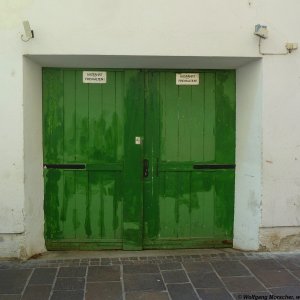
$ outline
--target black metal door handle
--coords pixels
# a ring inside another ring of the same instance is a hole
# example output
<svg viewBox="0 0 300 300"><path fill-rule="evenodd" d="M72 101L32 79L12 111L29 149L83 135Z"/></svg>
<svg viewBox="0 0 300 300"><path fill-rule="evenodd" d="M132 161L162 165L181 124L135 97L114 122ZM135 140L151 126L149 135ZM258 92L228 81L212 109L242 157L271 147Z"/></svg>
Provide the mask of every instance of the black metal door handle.
<svg viewBox="0 0 300 300"><path fill-rule="evenodd" d="M235 164L194 164L193 167L193 169L202 169L206 170L211 169L215 170L220 169L235 169Z"/></svg>
<svg viewBox="0 0 300 300"><path fill-rule="evenodd" d="M143 173L144 177L148 177L149 173L149 161L148 159L144 159L143 162Z"/></svg>
<svg viewBox="0 0 300 300"><path fill-rule="evenodd" d="M45 164L43 165L45 169L58 169L75 170L85 170L86 168L86 164Z"/></svg>

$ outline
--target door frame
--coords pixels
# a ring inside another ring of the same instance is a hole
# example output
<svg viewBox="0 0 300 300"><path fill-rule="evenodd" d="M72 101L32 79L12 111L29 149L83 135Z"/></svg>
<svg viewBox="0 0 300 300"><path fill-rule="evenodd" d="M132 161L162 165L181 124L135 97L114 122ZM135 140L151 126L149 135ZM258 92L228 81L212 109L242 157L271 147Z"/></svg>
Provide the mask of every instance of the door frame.
<svg viewBox="0 0 300 300"><path fill-rule="evenodd" d="M43 231L44 217L43 207L44 199L43 195L42 140L42 114L41 110L42 96L41 86L42 78L41 67L52 67L59 66L69 68L89 66L98 66L122 69L130 67L145 66L160 70L168 65L180 70L197 68L202 70L203 62L208 70L213 69L218 65L223 69L237 69L237 83L236 158L235 212L234 233L234 249L257 250L259 246L259 229L261 222L261 210L257 210L254 215L247 207L248 196L251 195L252 204L260 208L262 196L261 174L262 156L262 136L261 132L262 122L263 85L262 80L262 60L257 57L242 59L238 57L225 57L212 60L204 57L172 57L170 62L168 57L153 56L138 56L139 63L136 62L136 56L110 56L109 61L106 56L98 55L96 64L91 61L91 56L81 55L79 64L79 58L75 55L34 55L23 55L23 68L24 146L24 170L26 179L24 184L25 190L24 210L25 216L24 221L26 237L24 244L24 257L45 251L45 244ZM250 228L245 232L243 228ZM34 205L34 212L31 210Z"/></svg>

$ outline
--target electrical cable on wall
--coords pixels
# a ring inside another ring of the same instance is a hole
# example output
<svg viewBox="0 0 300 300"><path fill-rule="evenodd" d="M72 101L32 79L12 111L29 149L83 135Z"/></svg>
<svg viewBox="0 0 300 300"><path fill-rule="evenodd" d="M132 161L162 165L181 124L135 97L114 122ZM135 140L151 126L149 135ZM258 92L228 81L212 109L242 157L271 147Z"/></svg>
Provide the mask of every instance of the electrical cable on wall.
<svg viewBox="0 0 300 300"><path fill-rule="evenodd" d="M261 43L262 39L266 39L268 37L268 33L267 26L259 24L257 24L256 26L255 24L255 29L254 34L258 36L259 38L259 54L264 55L285 55L289 54L294 50L298 49L298 44L296 43L286 43L285 47L287 51L283 52L274 53L270 52L263 52L261 49Z"/></svg>

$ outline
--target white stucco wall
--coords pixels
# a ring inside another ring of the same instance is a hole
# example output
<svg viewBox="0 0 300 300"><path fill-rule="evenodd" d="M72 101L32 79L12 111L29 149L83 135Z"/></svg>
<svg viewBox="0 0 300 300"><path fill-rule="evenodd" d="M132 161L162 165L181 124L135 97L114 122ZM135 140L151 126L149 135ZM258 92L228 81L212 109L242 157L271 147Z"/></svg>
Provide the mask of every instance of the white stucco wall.
<svg viewBox="0 0 300 300"><path fill-rule="evenodd" d="M40 66L32 62L28 58L24 57L23 62L23 108L24 112L23 116L24 124L24 178L25 190L24 213L25 235L24 250L25 256L31 256L37 253L45 251L43 232L44 232L43 190L43 171L42 167L43 162L42 149L42 104L41 100L42 96L42 70Z"/></svg>
<svg viewBox="0 0 300 300"><path fill-rule="evenodd" d="M263 73L262 75L263 64L261 60L244 65L237 69L237 91L236 114L236 166L235 199L234 230L234 247L245 250L257 250L259 246L259 229L261 225L262 177L262 142L262 99Z"/></svg>
<svg viewBox="0 0 300 300"><path fill-rule="evenodd" d="M299 25L300 2L296 0L185 0L148 1L94 0L89 1L69 0L11 0L0 2L0 151L0 256L27 256L43 250L42 180L41 159L41 128L39 110L41 90L40 67L48 65L89 66L108 66L161 67L167 62L172 65L172 56L176 56L174 67L237 68L237 180L235 214L235 247L245 249L280 248L280 241L288 236L297 244L300 222L300 173L299 169L300 149L299 103L300 95L300 50L286 56L264 56L261 62L254 61L258 56L258 40L253 34L254 25L261 22L269 26L269 39L263 41L262 49L269 52L284 51L285 42L300 42L300 29ZM21 42L22 22L27 18L35 32L35 38L27 43ZM121 60L117 63L113 55L118 55ZM29 55L30 61L22 55Z"/></svg>

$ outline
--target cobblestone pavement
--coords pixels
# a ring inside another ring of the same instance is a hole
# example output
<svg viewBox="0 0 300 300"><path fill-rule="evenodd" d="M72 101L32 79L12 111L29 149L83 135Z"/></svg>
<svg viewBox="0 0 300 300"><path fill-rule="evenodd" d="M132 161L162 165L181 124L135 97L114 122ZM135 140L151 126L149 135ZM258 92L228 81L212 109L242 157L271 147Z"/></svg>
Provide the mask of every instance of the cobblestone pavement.
<svg viewBox="0 0 300 300"><path fill-rule="evenodd" d="M134 300L164 300L171 299L175 300L214 299L300 299L300 253L275 253L223 252L215 254L204 254L153 256L134 256L130 257L57 259L32 259L24 262L20 261L0 261L0 300L33 299L41 300L45 299L58 300L100 299L107 300L111 299Z"/></svg>

